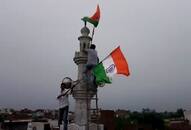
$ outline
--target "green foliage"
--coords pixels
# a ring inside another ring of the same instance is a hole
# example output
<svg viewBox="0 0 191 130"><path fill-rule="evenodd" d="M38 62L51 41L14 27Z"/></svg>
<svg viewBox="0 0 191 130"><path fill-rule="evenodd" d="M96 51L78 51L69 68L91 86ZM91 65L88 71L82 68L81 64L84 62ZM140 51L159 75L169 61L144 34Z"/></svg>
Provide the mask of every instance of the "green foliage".
<svg viewBox="0 0 191 130"><path fill-rule="evenodd" d="M152 125L153 129L163 130L164 128L164 122L162 116L158 113L154 112L156 111L150 111L149 109L145 109L141 112L143 113L135 112L131 113L130 117L131 121L137 124L148 124Z"/></svg>
<svg viewBox="0 0 191 130"><path fill-rule="evenodd" d="M184 110L180 108L179 110L178 108L176 112L177 116L178 117L184 117Z"/></svg>
<svg viewBox="0 0 191 130"><path fill-rule="evenodd" d="M131 124L138 125L151 125L153 129L162 130L168 129L166 127L165 129L165 124L164 120L167 119L182 118L184 116L183 111L184 113L183 109L177 109L177 111L175 112L166 112L168 111L162 112L156 112L155 110L151 110L147 108L145 109L143 109L142 112L129 112L129 116L127 118L123 117L119 117L115 119L116 127L117 130L124 130L126 125L128 124L131 125Z"/></svg>
<svg viewBox="0 0 191 130"><path fill-rule="evenodd" d="M116 125L116 129L119 130L124 130L125 128L126 120L122 118L116 118L115 121Z"/></svg>
<svg viewBox="0 0 191 130"><path fill-rule="evenodd" d="M167 119L177 117L182 117L183 115L183 111L182 109L178 109L177 112L157 112L153 110L147 109L143 109L142 112L129 112L129 116L126 118L116 118L116 124L117 130L124 130L126 125L128 124L130 125L134 124L135 125L151 125L153 129L161 130L165 130L165 124L164 119Z"/></svg>

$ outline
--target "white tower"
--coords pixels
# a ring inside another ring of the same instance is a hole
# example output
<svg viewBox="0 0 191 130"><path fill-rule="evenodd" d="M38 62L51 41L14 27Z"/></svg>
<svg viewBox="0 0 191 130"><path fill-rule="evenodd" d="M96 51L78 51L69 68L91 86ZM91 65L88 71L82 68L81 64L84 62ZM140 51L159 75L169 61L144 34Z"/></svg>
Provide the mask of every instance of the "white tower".
<svg viewBox="0 0 191 130"><path fill-rule="evenodd" d="M87 59L87 54L84 50L89 48L90 47L90 43L92 39L89 35L90 31L85 25L81 30L81 34L82 34L78 39L80 43L80 50L76 52L75 53L74 61L78 66L78 80L80 80L80 83L74 88L73 92L73 96L75 100L75 110L74 114L75 116L74 118L75 124L79 125L79 126L84 128L84 130L88 130L89 129L90 111L91 103L91 99L96 93L95 91L91 91L87 88L93 87L85 80L84 79L85 74L84 73L86 65Z"/></svg>

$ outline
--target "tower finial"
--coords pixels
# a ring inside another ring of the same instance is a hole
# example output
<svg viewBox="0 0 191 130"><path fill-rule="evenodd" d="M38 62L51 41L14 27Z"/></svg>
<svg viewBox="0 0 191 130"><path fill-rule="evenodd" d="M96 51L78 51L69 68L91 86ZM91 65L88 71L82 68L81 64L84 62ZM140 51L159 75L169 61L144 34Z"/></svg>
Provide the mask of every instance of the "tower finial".
<svg viewBox="0 0 191 130"><path fill-rule="evenodd" d="M90 32L90 31L85 25L81 30L81 34L84 36L88 36Z"/></svg>

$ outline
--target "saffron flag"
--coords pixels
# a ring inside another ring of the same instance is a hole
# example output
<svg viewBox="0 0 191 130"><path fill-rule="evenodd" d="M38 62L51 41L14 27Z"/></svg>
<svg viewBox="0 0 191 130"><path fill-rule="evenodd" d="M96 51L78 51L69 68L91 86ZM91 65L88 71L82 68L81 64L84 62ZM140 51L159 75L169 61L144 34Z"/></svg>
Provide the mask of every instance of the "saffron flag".
<svg viewBox="0 0 191 130"><path fill-rule="evenodd" d="M81 19L85 22L88 22L94 25L94 27L97 27L99 22L100 16L100 10L99 5L97 5L97 9L93 16L89 17L84 17Z"/></svg>
<svg viewBox="0 0 191 130"><path fill-rule="evenodd" d="M96 82L99 86L99 84L107 83L111 83L111 77L115 74L122 74L126 76L128 76L130 74L127 61L126 60L120 48L121 47L117 47L116 49L112 51L108 57L107 57L93 69L93 73L96 78Z"/></svg>

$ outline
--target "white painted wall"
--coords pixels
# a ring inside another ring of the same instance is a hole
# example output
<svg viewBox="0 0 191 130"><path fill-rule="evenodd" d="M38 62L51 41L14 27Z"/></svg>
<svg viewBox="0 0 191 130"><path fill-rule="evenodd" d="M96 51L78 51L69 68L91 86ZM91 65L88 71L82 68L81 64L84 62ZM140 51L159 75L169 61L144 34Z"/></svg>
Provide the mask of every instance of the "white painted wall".
<svg viewBox="0 0 191 130"><path fill-rule="evenodd" d="M187 111L184 111L184 115L185 119L189 120L189 124L191 124L191 110Z"/></svg>
<svg viewBox="0 0 191 130"><path fill-rule="evenodd" d="M50 128L53 128L58 127L58 120L48 120L49 125L50 123Z"/></svg>
<svg viewBox="0 0 191 130"><path fill-rule="evenodd" d="M34 127L36 127L36 130L44 130L44 124L47 124L43 122L30 122L29 124L28 122L28 126L27 130L33 130Z"/></svg>

